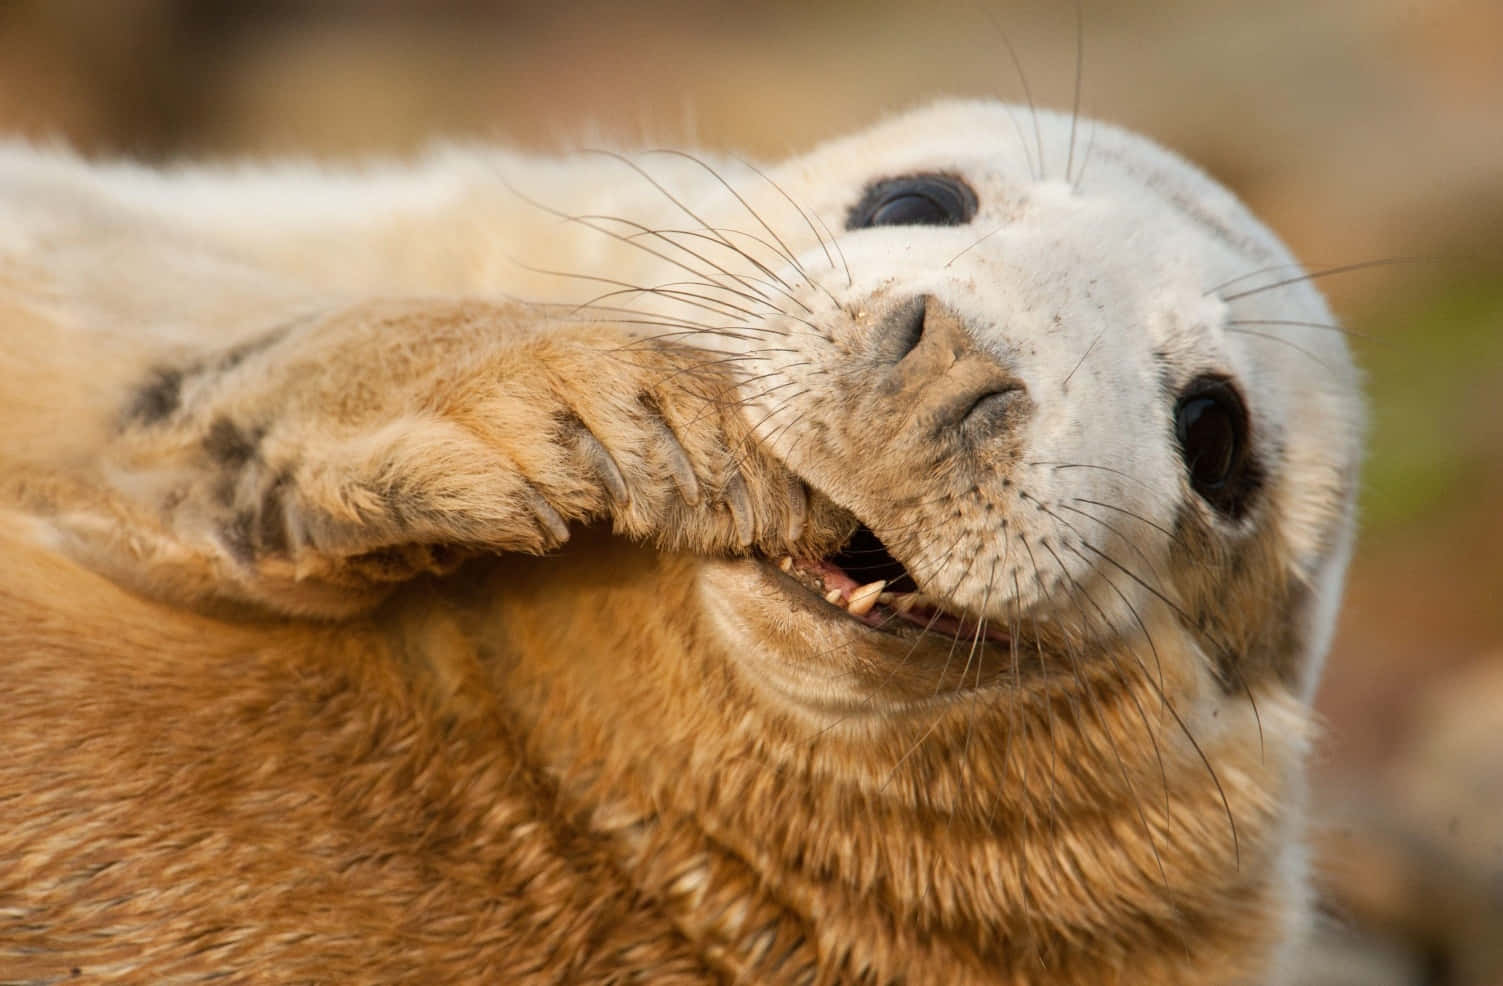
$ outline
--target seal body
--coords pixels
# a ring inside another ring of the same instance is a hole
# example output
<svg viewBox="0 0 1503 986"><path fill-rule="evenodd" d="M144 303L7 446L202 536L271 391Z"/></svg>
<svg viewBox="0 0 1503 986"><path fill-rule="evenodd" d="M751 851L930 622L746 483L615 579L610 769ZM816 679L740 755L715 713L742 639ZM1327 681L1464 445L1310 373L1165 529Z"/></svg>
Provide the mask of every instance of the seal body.
<svg viewBox="0 0 1503 986"><path fill-rule="evenodd" d="M158 172L14 146L0 152L0 322L5 352L0 684L10 706L0 726L0 980L370 982L1279 983L1307 915L1301 837L1308 703L1328 644L1350 547L1362 418L1354 368L1327 308L1283 247L1222 188L1151 142L1105 126L991 103L945 103L900 116L771 168L674 152L539 159L450 148L413 165L337 173L297 166Z"/></svg>

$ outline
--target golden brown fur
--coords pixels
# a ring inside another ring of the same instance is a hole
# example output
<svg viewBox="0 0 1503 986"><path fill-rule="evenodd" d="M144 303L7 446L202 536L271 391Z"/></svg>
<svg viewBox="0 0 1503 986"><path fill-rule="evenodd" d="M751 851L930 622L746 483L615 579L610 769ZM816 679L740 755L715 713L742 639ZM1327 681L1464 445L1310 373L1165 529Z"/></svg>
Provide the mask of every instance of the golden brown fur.
<svg viewBox="0 0 1503 986"><path fill-rule="evenodd" d="M809 314L743 329L801 348L796 441L762 427L746 351L719 325L666 333L619 310L512 304L474 287L493 188L415 217L394 209L332 257L333 230L264 235L246 218L205 254L193 232L94 202L95 188L54 160L26 178L64 203L0 249L0 408L10 417L0 441L0 982L577 983L1233 984L1277 982L1305 912L1300 838L1309 698L1348 550L1358 411L1339 336L1314 343L1335 367L1329 398L1282 365L1287 349L1224 352L1214 317L1138 308L1141 271L1113 269L1108 224L1087 213L1080 247L1046 229L1011 255L963 229L883 280L884 230L847 236L850 262L882 287L852 301L836 294L862 282L830 260L828 281L784 292ZM1168 341L1109 340L1171 387L1219 360L1251 381L1265 478L1245 516L1221 517L1194 498L1149 392L1099 439L1093 414L1077 427L1141 486L1056 487L1028 424L1065 420L1115 386L1126 356L1084 370L1096 313L1135 332L1143 309ZM875 633L775 571L779 556L826 557L860 520L968 623L958 633ZM1108 133L1095 164L1150 198L1124 229L1153 217L1208 256L1205 278L1270 263L1272 238L1196 174L1180 199L1152 199L1175 165ZM1047 314L1073 347L1039 359L999 355L991 331L1023 333L1036 311L1010 298L1006 320L965 293L1036 256ZM971 444L952 442L947 408L979 389L1017 396ZM555 216L503 223L515 242L567 253ZM908 311L923 330L906 353L883 354L881 334ZM820 196L840 169L815 157L798 192ZM860 194L859 182L813 202L833 217ZM946 135L969 115L996 109L959 106L934 111ZM1055 181L1029 209L1077 208ZM826 154L866 173L868 153L840 145ZM969 243L957 287L932 284ZM1179 286L1190 310L1204 298L1198 269ZM777 276L762 266L735 281L758 293ZM47 198L35 190L0 203L22 215ZM903 298L908 275L929 277L917 308ZM110 277L103 258L124 256L132 277ZM1318 317L1312 294L1281 316ZM610 272L648 284L683 274Z"/></svg>
<svg viewBox="0 0 1503 986"><path fill-rule="evenodd" d="M1283 930L1267 923L1265 858L1280 838L1280 808L1264 801L1257 778L1280 768L1243 749L1217 758L1240 829L1234 846L1220 799L1188 751L1169 752L1170 802L1151 765L1131 782L1118 774L1106 748L1139 729L1137 702L1155 708L1153 695L1103 675L1092 723L1065 699L1011 739L1038 747L1009 759L961 714L930 735L910 773L885 785L902 747L937 725L922 715L877 751L863 750L858 729L811 750L693 650L696 629L672 618L688 606L682 564L620 545L491 571L458 591L420 580L366 617L339 624L226 624L140 600L56 557L10 542L3 611L8 731L0 788L6 792L4 965L7 981L65 981L73 967L113 982L179 982L230 969L249 980L287 982L610 982L643 973L652 982L900 981L914 983L1031 981L1044 974L1059 982L1229 982ZM579 620L598 609L601 623L632 626L606 649ZM1264 702L1265 729L1300 728L1289 710ZM1165 849L1159 862L1141 837L1140 811ZM965 769L946 782L947 765L963 747Z"/></svg>

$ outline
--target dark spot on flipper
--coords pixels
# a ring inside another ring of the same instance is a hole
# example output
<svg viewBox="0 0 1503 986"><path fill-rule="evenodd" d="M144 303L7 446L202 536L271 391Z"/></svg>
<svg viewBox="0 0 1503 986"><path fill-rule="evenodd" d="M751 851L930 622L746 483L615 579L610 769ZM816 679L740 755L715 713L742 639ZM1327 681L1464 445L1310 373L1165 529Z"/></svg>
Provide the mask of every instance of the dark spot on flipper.
<svg viewBox="0 0 1503 986"><path fill-rule="evenodd" d="M249 563L254 554L252 538L256 523L256 518L250 510L237 512L222 529L221 536L225 546L236 560Z"/></svg>
<svg viewBox="0 0 1503 986"><path fill-rule="evenodd" d="M373 488L390 516L391 521L398 529L407 530L417 528L443 525L448 516L443 510L433 508L427 504L421 492L410 489L406 484L394 482L384 486Z"/></svg>
<svg viewBox="0 0 1503 986"><path fill-rule="evenodd" d="M405 582L423 573L437 571L434 553L429 546L417 544L401 544L375 549L352 556L348 562L350 571L367 580L378 583Z"/></svg>
<svg viewBox="0 0 1503 986"><path fill-rule="evenodd" d="M227 372L234 369L247 358L264 351L287 336L290 330L299 323L295 322L280 327L257 337L236 345L225 351L214 364L214 369L220 372Z"/></svg>
<svg viewBox="0 0 1503 986"><path fill-rule="evenodd" d="M360 553L351 557L348 562L351 568L367 578L380 582L390 582L401 581L413 575L413 568L401 547L391 546Z"/></svg>
<svg viewBox="0 0 1503 986"><path fill-rule="evenodd" d="M181 409L184 384L189 378L228 372L249 357L267 349L287 336L297 323L290 323L228 349L216 357L211 355L178 367L154 367L147 375L145 380L132 394L124 412L124 421L129 424L150 425L162 423Z"/></svg>
<svg viewBox="0 0 1503 986"><path fill-rule="evenodd" d="M231 467L244 465L255 456L262 432L245 432L227 418L219 417L213 422L202 444L205 451L215 462Z"/></svg>
<svg viewBox="0 0 1503 986"><path fill-rule="evenodd" d="M148 425L160 423L177 411L181 405L181 393L184 374L181 369L157 368L152 370L147 380L135 393L125 413L127 422Z"/></svg>
<svg viewBox="0 0 1503 986"><path fill-rule="evenodd" d="M471 556L472 552L459 546L443 544L428 545L430 561L432 570L439 574L447 574L456 570Z"/></svg>
<svg viewBox="0 0 1503 986"><path fill-rule="evenodd" d="M291 477L284 472L273 482L263 494L257 520L257 530L258 548L265 553L285 554L289 547L287 530L285 497L291 485Z"/></svg>
<svg viewBox="0 0 1503 986"><path fill-rule="evenodd" d="M165 513L169 513L177 509L189 497L190 489L187 485L177 485L166 491L162 496L160 502L160 509Z"/></svg>

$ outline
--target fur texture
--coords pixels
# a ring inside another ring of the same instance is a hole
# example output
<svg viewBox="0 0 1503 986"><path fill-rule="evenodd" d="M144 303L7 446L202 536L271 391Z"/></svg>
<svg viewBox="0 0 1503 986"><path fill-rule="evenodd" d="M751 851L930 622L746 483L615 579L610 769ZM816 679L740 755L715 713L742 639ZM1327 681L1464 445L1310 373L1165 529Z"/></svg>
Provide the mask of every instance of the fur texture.
<svg viewBox="0 0 1503 986"><path fill-rule="evenodd" d="M20 147L0 149L0 399L4 404L0 694L0 982L681 983L1277 983L1305 918L1301 801L1310 698L1331 630L1350 544L1361 426L1355 374L1330 314L1279 243L1217 185L1151 143L1101 125L1076 147L1074 121L1009 107L967 102L909 113L769 170L669 153L542 160L455 148L413 165L328 174L308 167L156 172ZM1193 483L1175 418L1188 392L1209 375L1236 389L1246 409L1247 492L1229 511ZM875 539L920 590L929 622L846 614L787 574L836 555L854 532ZM977 213L960 224L846 228L878 182L917 174L966 183Z"/></svg>

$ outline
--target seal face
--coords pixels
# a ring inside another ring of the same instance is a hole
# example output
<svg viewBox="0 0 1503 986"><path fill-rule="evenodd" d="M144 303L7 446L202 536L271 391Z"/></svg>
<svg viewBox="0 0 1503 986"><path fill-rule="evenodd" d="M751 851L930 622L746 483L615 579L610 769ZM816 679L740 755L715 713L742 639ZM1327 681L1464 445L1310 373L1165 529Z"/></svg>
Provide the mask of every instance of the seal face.
<svg viewBox="0 0 1503 986"><path fill-rule="evenodd" d="M1308 704L1330 636L1349 550L1363 416L1354 366L1328 309L1282 245L1225 190L1151 142L1106 126L990 103L943 103L894 118L769 169L676 153L541 160L488 151L446 151L408 173L350 176L115 172L27 151L0 156L1 207L26 233L0 246L22 279L1 282L10 343L86 361L97 381L54 418L44 409L63 372L5 386L8 404L27 411L5 455L26 478L6 494L16 558L0 626L34 640L0 677L19 699L10 791L47 769L77 795L71 807L37 806L0 857L90 842L105 869L58 867L14 893L28 966L85 951L94 907L171 969L226 973L251 954L313 964L336 954L352 981L510 974L517 981L678 973L683 981L984 983L1207 982L1279 982L1305 912L1300 825ZM128 850L201 882L163 918L141 886L97 881ZM262 854L256 868L222 873L201 845L277 846L291 819L322 834L317 853ZM360 873L360 906L418 914L439 899L449 918L416 930L358 909L343 892L293 894L307 871L335 886ZM144 789L158 837L143 849L117 821ZM133 668L137 705L73 701L118 686L119 668ZM312 194L329 196L315 224L289 212ZM155 729L147 757L121 718ZM279 900L277 920L248 916L260 900Z"/></svg>
<svg viewBox="0 0 1503 986"><path fill-rule="evenodd" d="M1354 375L1339 332L1317 294L1304 281L1268 286L1297 269L1283 248L1221 189L1146 141L1099 127L1074 181L1039 177L1009 108L959 103L912 114L826 148L772 173L769 180L809 215L845 217L843 235L789 221L776 229L792 247L777 282L746 290L738 280L756 269L723 243L694 243L706 256L701 290L726 305L739 292L748 311L719 322L703 303L646 305L693 327L697 344L735 356L760 435L795 473L857 517L865 558L794 559L790 572L874 628L932 617L998 643L1045 623L1088 653L1105 639L1185 637L1187 665L1215 669L1237 690L1270 662L1301 696L1315 672L1333 603L1301 588L1332 581L1344 555L1361 423ZM710 226L750 223L766 215L743 202L708 211ZM1043 114L1041 155L1066 140L1071 120ZM1309 624L1293 654L1253 630Z"/></svg>

